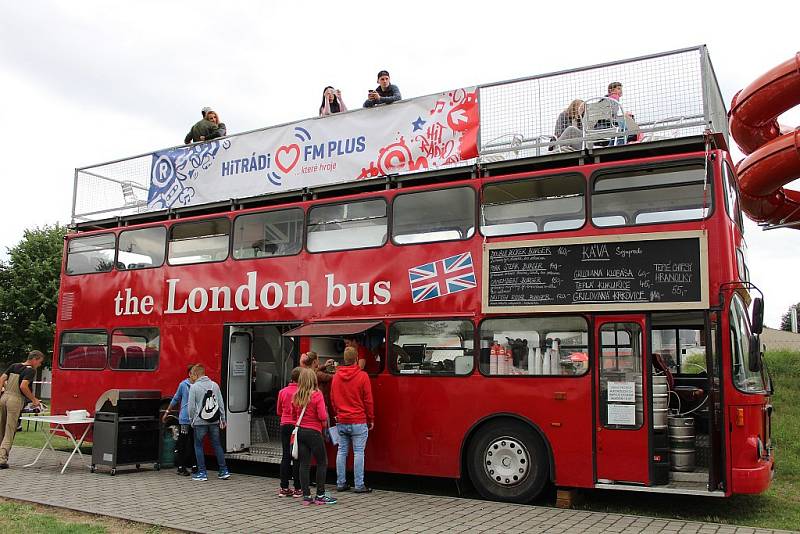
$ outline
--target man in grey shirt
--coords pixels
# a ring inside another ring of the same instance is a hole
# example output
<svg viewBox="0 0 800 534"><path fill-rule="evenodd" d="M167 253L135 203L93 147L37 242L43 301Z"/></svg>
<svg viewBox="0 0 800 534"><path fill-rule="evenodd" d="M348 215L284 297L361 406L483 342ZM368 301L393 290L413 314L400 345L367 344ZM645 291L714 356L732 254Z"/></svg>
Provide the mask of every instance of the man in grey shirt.
<svg viewBox="0 0 800 534"><path fill-rule="evenodd" d="M382 105L394 103L402 98L398 87L390 83L390 77L388 71L382 69L378 74L377 80L379 85L376 89L368 91L368 97L363 106L367 108Z"/></svg>
<svg viewBox="0 0 800 534"><path fill-rule="evenodd" d="M212 446L216 456L219 467L218 478L224 480L229 479L231 475L225 462L224 452L220 438L220 430L226 428L225 407L219 386L205 375L205 370L202 365L198 364L192 368L190 375L193 381L189 391L189 401L188 406L190 423L194 432L194 445L198 471L192 476L192 480L205 481L209 478L206 470L203 441L207 433L210 437Z"/></svg>

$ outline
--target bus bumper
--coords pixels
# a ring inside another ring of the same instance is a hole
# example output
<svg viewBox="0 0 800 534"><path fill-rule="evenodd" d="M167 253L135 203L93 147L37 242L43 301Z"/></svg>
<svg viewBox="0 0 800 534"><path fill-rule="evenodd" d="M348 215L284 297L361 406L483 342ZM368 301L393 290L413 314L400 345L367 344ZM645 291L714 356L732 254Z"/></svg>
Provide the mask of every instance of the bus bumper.
<svg viewBox="0 0 800 534"><path fill-rule="evenodd" d="M774 462L772 458L763 460L759 460L757 466L753 468L732 468L731 489L733 494L754 494L763 492L768 488L774 473Z"/></svg>

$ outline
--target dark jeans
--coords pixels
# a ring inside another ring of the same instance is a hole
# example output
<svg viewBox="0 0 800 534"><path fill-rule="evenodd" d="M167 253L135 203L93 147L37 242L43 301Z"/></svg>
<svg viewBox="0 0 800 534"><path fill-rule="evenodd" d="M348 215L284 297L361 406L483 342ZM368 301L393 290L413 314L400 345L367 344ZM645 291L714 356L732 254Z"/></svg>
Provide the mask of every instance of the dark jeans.
<svg viewBox="0 0 800 534"><path fill-rule="evenodd" d="M216 457L219 468L221 471L227 468L225 461L224 452L220 439L220 429L219 424L215 423L210 425L198 425L194 427L194 447L198 469L198 473L205 473L206 469L205 458L203 448L203 440L208 433L210 438Z"/></svg>
<svg viewBox="0 0 800 534"><path fill-rule="evenodd" d="M281 425L281 433L282 457L280 467L280 487L288 490L290 471L293 479L294 489L300 489L299 472L299 461L292 458L291 450L290 438L295 425L288 424L286 425Z"/></svg>
<svg viewBox="0 0 800 534"><path fill-rule="evenodd" d="M299 459L300 467L300 479L303 495L307 497L311 495L309 484L310 474L310 465L312 454L316 462L316 487L317 495L323 495L325 492L325 483L327 467L327 456L322 434L318 431L304 428L300 428L298 434Z"/></svg>
<svg viewBox="0 0 800 534"><path fill-rule="evenodd" d="M194 435L192 427L188 424L184 425L180 425L180 431L176 446L176 452L175 463L177 467L181 467L189 469L196 463L194 449Z"/></svg>

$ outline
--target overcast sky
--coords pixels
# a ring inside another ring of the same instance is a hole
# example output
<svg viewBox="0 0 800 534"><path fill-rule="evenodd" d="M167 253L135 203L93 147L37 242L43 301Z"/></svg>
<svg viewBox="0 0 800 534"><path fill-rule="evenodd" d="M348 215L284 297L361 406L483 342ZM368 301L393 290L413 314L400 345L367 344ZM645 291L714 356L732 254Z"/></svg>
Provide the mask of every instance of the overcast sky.
<svg viewBox="0 0 800 534"><path fill-rule="evenodd" d="M341 88L345 102L357 108L379 69L388 68L406 98L450 89L706 44L727 105L737 91L799 50L796 0L785 2L762 0L748 7L710 2L497 2L361 2L127 1L0 1L0 74L5 141L0 146L3 192L0 196L0 259L21 237L24 229L48 223L69 223L74 168L179 144L204 105L214 106L232 133L314 116L325 84ZM797 259L800 230L762 231L750 222L746 233L752 279L766 294L767 323L774 326L788 306L800 300ZM783 115L780 122L800 126L800 109Z"/></svg>

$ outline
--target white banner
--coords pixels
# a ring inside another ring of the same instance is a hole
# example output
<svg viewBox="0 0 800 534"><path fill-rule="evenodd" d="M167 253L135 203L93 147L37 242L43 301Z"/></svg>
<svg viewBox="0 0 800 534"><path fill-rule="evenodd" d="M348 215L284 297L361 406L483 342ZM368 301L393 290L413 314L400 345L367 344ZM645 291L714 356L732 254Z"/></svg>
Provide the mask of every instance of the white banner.
<svg viewBox="0 0 800 534"><path fill-rule="evenodd" d="M154 153L148 199L148 210L156 210L300 189L307 187L346 182L383 175L431 169L476 157L479 120L478 92L475 86L359 111L309 120L232 137Z"/></svg>

